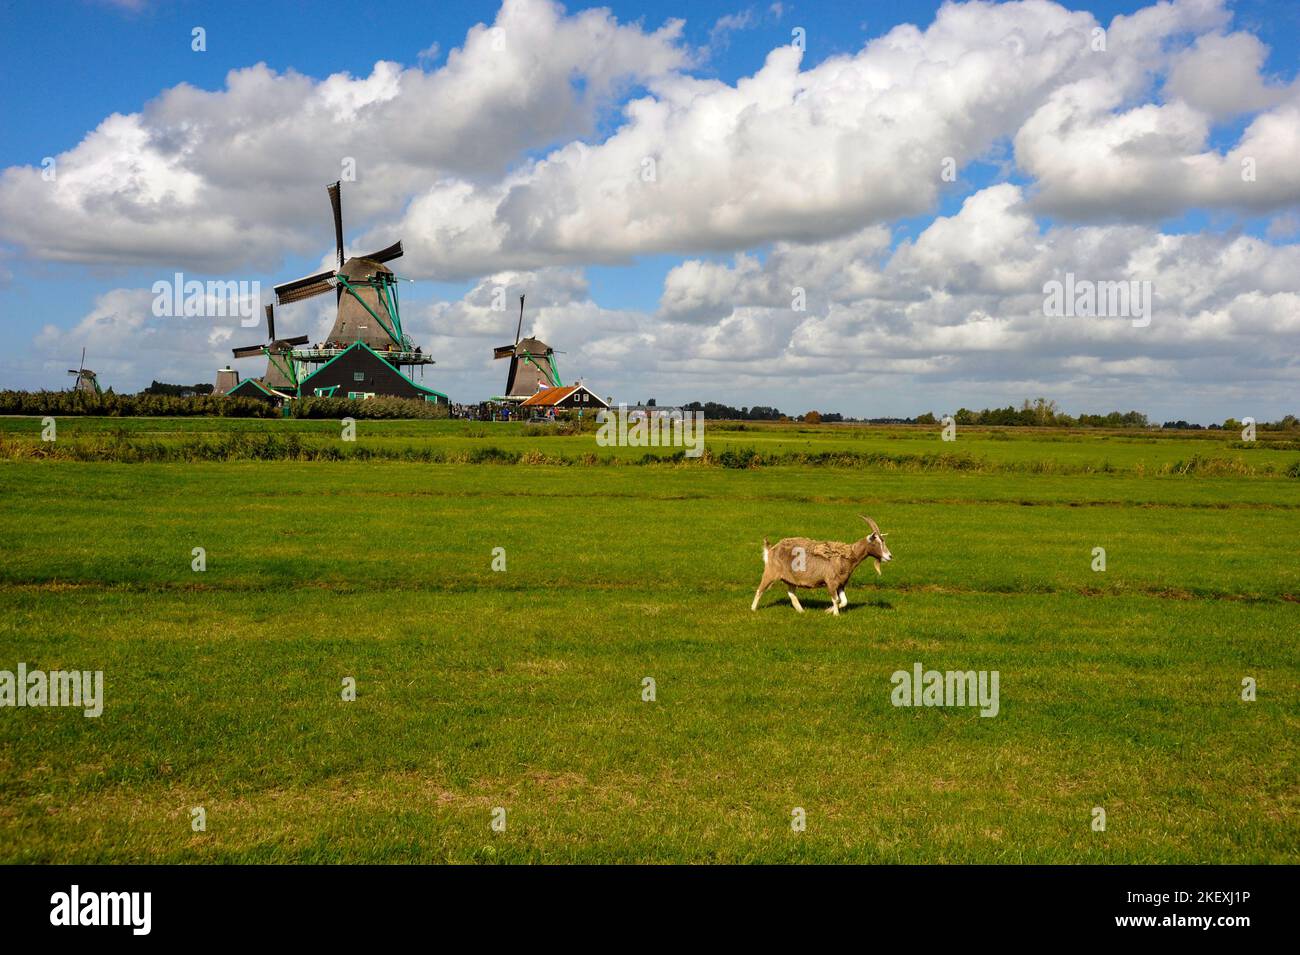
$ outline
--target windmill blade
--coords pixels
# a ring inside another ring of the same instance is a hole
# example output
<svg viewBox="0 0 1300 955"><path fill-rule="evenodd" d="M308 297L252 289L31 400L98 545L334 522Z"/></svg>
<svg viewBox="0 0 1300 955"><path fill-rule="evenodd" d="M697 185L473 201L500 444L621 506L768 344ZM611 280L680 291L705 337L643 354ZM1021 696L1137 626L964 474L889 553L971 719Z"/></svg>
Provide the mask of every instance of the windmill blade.
<svg viewBox="0 0 1300 955"><path fill-rule="evenodd" d="M231 350L235 358L239 358L250 357L255 355L259 355L264 353L265 346L260 345L235 348Z"/></svg>
<svg viewBox="0 0 1300 955"><path fill-rule="evenodd" d="M358 257L381 263L384 263L403 256L403 250L401 240L388 247L379 251L363 255Z"/></svg>
<svg viewBox="0 0 1300 955"><path fill-rule="evenodd" d="M83 345L80 362L79 363L80 367L84 369L85 348Z"/></svg>
<svg viewBox="0 0 1300 955"><path fill-rule="evenodd" d="M276 348L283 348L287 349L308 343L310 339L308 335L302 335L291 338L275 340L270 344Z"/></svg>
<svg viewBox="0 0 1300 955"><path fill-rule="evenodd" d="M522 327L522 323L523 317L525 296L521 293L520 300L520 311L515 342L515 348L519 344Z"/></svg>
<svg viewBox="0 0 1300 955"><path fill-rule="evenodd" d="M314 285L300 288L276 297L279 305L290 304L312 298L326 293L336 287L332 282L323 281Z"/></svg>
<svg viewBox="0 0 1300 955"><path fill-rule="evenodd" d="M82 373L80 370L69 369L67 373L71 375L78 376Z"/></svg>
<svg viewBox="0 0 1300 955"><path fill-rule="evenodd" d="M273 314L273 304L266 304L265 310L268 333L268 340L275 341L275 334Z"/></svg>
<svg viewBox="0 0 1300 955"><path fill-rule="evenodd" d="M335 230L338 268L342 268L344 261L344 247L341 205L341 181L337 181L332 185L327 187L332 208Z"/></svg>
<svg viewBox="0 0 1300 955"><path fill-rule="evenodd" d="M336 270L331 269L326 271L292 281L275 287L276 303L281 305L299 301L324 293L333 287L330 281L336 274Z"/></svg>
<svg viewBox="0 0 1300 955"><path fill-rule="evenodd" d="M515 346L501 346L494 348L494 359L512 357L515 353Z"/></svg>

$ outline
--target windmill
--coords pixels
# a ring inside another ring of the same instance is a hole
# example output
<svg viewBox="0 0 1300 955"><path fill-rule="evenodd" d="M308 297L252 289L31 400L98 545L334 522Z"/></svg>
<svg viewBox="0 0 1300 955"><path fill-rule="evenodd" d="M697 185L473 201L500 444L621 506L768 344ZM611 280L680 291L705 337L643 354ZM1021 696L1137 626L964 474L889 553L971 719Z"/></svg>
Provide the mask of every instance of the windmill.
<svg viewBox="0 0 1300 955"><path fill-rule="evenodd" d="M328 353L319 356L303 355L302 361L327 360L357 341L362 341L372 350L389 353L395 365L421 365L430 363L403 332L397 298L397 278L384 263L403 256L403 249L400 240L385 249L345 259L341 201L341 181L327 187L332 209L336 244L337 267L274 287L277 302L281 305L302 301L334 290L336 295L337 315L324 348L311 350Z"/></svg>
<svg viewBox="0 0 1300 955"><path fill-rule="evenodd" d="M266 354L274 365L278 357L288 380L280 383L294 397L331 397L359 399L380 395L447 402L449 396L411 380L402 370L403 366L420 367L434 363L403 331L397 293L397 276L384 264L404 254L400 240L387 248L350 258L345 255L341 200L341 181L327 187L333 216L337 266L275 287L276 305L288 305L334 291L337 314L326 341L304 348L298 347L308 339L272 340ZM287 346L277 356L271 346Z"/></svg>
<svg viewBox="0 0 1300 955"><path fill-rule="evenodd" d="M67 374L75 376L76 380L71 391L89 394L101 394L102 392L98 382L96 373L84 366L85 349L83 346L79 369L69 369Z"/></svg>
<svg viewBox="0 0 1300 955"><path fill-rule="evenodd" d="M525 295L520 295L520 312L514 345L494 348L494 359L511 358L505 394L506 399L528 398L545 388L557 387L562 385L554 357L556 353L552 347L533 337L521 338Z"/></svg>
<svg viewBox="0 0 1300 955"><path fill-rule="evenodd" d="M234 348L232 351L235 358L243 358L258 354L265 354L267 358L267 370L262 380L266 387L279 391L288 390L296 393L298 382L298 376L292 356L293 347L309 342L309 337L305 335L282 339L276 339L275 332L273 306L268 304L266 308L267 341L262 344Z"/></svg>

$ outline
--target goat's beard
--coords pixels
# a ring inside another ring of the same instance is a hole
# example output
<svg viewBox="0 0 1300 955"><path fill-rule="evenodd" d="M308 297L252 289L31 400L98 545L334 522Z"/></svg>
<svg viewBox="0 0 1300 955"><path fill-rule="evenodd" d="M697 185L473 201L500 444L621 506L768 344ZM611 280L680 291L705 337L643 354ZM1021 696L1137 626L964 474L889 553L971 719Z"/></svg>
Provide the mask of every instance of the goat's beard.
<svg viewBox="0 0 1300 955"><path fill-rule="evenodd" d="M879 577L882 574L881 563L879 559L873 559L874 567L876 573Z"/></svg>

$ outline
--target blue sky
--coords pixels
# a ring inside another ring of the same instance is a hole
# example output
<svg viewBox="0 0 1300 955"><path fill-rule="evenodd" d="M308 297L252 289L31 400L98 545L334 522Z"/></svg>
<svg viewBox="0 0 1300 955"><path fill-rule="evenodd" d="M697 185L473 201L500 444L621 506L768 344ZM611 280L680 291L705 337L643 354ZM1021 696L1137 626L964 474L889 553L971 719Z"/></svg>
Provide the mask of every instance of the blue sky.
<svg viewBox="0 0 1300 955"><path fill-rule="evenodd" d="M33 29L0 31L0 63L4 86L0 169L38 167L44 157L68 154L110 114L136 115L161 94L183 84L207 91L223 90L229 72L263 63L278 75L292 71L319 81L342 71L362 80L380 59L437 72L476 24L492 24L499 3L226 3L83 0L7 4L8 23L40 24ZM885 394L871 395L843 368L819 376L794 356L790 374L756 384L747 370L733 380L722 366L714 373L619 375L617 362L601 364L592 349L592 372L631 399L654 387L667 400L712 399L777 405L795 412L816 404L850 413L904 414L1011 399L1017 389L1058 384L1064 403L1101 411L1128 402L1159 414L1177 404L1158 379L1086 384L1062 370L1062 360L999 388L993 365L974 361L964 376L934 377L934 367ZM604 3L618 24L653 32L674 18L686 21L675 45L691 52L692 62L672 73L734 85L761 70L770 51L790 43L793 26L807 30L807 49L799 68L809 72L829 58L856 56L867 42L907 23L926 31L939 5L921 0L876 0L870 3L754 3L701 0L690 3ZM108 289L144 289L175 266L163 256L128 262L114 256L109 233L104 255L53 253L32 248L18 227L0 240L0 342L9 358L0 364L0 385L61 388L62 363L76 358L51 352L76 346L74 330ZM657 241L615 257L566 252L552 267L580 269L591 316L637 312L643 338L665 328L661 303L669 273L684 262L703 262L734 276L738 254L766 263L775 244L810 238L794 225L787 235L779 226L752 240L721 239L696 245ZM1000 162L976 156L962 163L959 177L911 214L875 220L865 213L859 225L887 227L886 256L918 241L938 217L956 216L971 196L1005 181L1030 192L1040 187L1034 175L1014 160L1010 134L994 144ZM1282 199L1259 209L1187 202L1141 224L1167 235L1255 236L1270 246L1289 248L1295 204ZM1240 0L1226 5L1232 21L1207 33L1248 32L1269 48L1260 73L1280 85L1294 80L1300 35L1300 3ZM318 220L318 246L306 232L299 248L258 258L267 267L249 272L268 284L314 270L331 244L322 182L310 181L302 197ZM447 323L488 272L467 273L443 281L433 265L405 295L410 308L440 304ZM596 147L624 127L623 103L652 93L643 78L633 78L592 118L593 128L577 138ZM397 227L413 192L363 214L345 197L349 235ZM1226 156L1258 115L1258 109L1214 118L1205 148ZM571 129L536 139L505 160L504 177L576 139ZM489 393L495 372L488 358L476 364L448 358L457 385ZM1098 23L1151 6L1139 0L1059 3L1060 8L1091 13ZM1212 420L1240 412L1230 401L1187 395L1177 416ZM750 338L764 334L754 310L772 304L754 297L716 327L716 337L744 327ZM154 369L107 356L124 389L146 385ZM1041 230L1093 225L1053 208L1034 208L1032 217ZM157 371L211 377L207 358ZM1088 356L1068 356L1076 368L1115 357L1100 343ZM1253 399L1273 413L1286 407L1278 387ZM1159 81L1129 105L1167 103ZM584 363L580 342L554 342L571 353L568 366ZM207 52L190 50L191 29L206 30ZM701 350L709 334L692 318L683 328L697 335ZM440 330L442 345L456 347L456 333ZM199 268L186 273L199 278L227 273ZM557 312L543 328L568 328ZM1151 363L1176 361L1167 347ZM674 368L690 365L693 353L683 352ZM821 238L830 243L845 236L842 228ZM1191 44L1189 35L1170 38L1169 45ZM1224 381L1221 396L1232 395L1234 381ZM36 341L46 325L60 330ZM447 174L433 167L430 184ZM570 2L570 16L587 8Z"/></svg>

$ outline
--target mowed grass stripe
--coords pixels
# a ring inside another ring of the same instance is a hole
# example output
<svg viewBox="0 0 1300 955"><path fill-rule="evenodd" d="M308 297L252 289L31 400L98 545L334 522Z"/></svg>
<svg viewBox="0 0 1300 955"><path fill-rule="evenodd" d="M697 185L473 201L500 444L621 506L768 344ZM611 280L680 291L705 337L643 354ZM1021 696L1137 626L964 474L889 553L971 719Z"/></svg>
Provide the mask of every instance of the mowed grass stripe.
<svg viewBox="0 0 1300 955"><path fill-rule="evenodd" d="M736 497L750 500L842 504L882 502L973 503L992 502L1065 507L1085 506L1223 508L1244 507L1300 508L1300 482L1289 478L1103 474L988 475L957 472L912 473L835 468L775 467L750 470L723 469L692 464L659 468L581 468L541 465L502 466L376 461L299 462L291 461L245 461L144 464L0 460L0 495L17 499L64 494L72 488L83 500L125 501L144 495L184 500L209 479L240 482L242 496L275 500L300 495L308 484L313 498L355 496L363 486L367 495L388 501L435 496L460 497L595 497L678 500ZM506 475L484 474L483 467L508 470Z"/></svg>
<svg viewBox="0 0 1300 955"><path fill-rule="evenodd" d="M551 496L542 501L517 494L468 498L457 493L463 485L519 491L533 476L528 470L468 467L431 474L417 464L349 469L353 492L322 500L311 495L310 466L260 469L255 465L150 466L135 493L129 478L138 468L110 467L113 484L97 493L66 492L71 479L98 474L94 470L29 464L7 481L8 543L0 581L265 588L277 586L350 587L360 579L382 587L576 589L645 581L712 591L756 586L761 570L761 541L794 534L848 540L862 533L857 513L868 512L888 531L896 559L886 570L888 585L985 592L1139 592L1283 599L1300 594L1300 564L1293 559L1300 518L1293 510L1244 509L1231 515L1155 509L1029 508L1006 502L906 504L871 499L869 483L854 473L828 472L818 484L847 498L861 488L859 504L838 507L800 499L755 502L747 494L779 485L779 475L722 475L708 482L681 472L616 471L614 486L663 496ZM377 505L369 487L437 486L448 483L448 495L433 494ZM193 547L206 548L209 571L199 576L189 570ZM508 573L493 574L490 558L494 547L506 548ZM675 499L670 492L680 483L711 495ZM967 487L1003 484L1003 478L965 476ZM1106 549L1107 571L1092 571L1094 547ZM266 497L267 488L301 488L296 498ZM854 584L871 589L876 576L865 566ZM910 494L926 487L927 476L914 476ZM935 478L936 492L951 482Z"/></svg>

